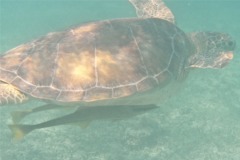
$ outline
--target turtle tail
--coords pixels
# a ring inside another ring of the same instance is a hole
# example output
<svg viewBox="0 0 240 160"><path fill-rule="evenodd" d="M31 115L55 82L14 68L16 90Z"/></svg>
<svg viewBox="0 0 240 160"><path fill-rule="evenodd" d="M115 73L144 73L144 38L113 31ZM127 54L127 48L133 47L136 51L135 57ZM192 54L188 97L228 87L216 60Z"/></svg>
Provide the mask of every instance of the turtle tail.
<svg viewBox="0 0 240 160"><path fill-rule="evenodd" d="M13 138L16 140L21 140L22 138L33 130L34 130L34 127L31 125L26 125L14 124L12 125L8 125L8 126L10 129L13 135Z"/></svg>

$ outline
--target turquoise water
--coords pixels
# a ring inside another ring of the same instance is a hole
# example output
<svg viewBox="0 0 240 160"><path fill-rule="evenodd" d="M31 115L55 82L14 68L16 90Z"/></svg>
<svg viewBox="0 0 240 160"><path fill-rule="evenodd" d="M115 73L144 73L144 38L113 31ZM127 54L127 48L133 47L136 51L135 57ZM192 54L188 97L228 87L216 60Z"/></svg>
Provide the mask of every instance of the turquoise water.
<svg viewBox="0 0 240 160"><path fill-rule="evenodd" d="M0 108L0 160L38 160L42 159L67 160L116 160L120 159L135 160L204 160L240 160L240 154L240 82L239 57L240 50L238 46L234 59L226 68L219 70L196 70L189 75L183 88L180 93L162 106L157 110L129 120L114 122L94 122L86 129L70 126L59 126L35 131L28 135L20 142L11 141L11 134L6 124L11 123L10 111L42 105L42 102L32 102L25 104ZM20 44L31 40L52 31L56 31L85 22L96 20L123 17L135 17L134 8L125 0L69 0L0 0L0 49L1 53ZM217 0L205 1L188 0L184 1L170 0L166 2L176 16L178 26L187 32L193 31L208 30L226 32L232 35L238 44L240 44L240 23L239 19L240 11L240 1L235 0ZM47 120L53 114L51 110L47 115L40 113L40 120L31 115L30 119L34 122Z"/></svg>

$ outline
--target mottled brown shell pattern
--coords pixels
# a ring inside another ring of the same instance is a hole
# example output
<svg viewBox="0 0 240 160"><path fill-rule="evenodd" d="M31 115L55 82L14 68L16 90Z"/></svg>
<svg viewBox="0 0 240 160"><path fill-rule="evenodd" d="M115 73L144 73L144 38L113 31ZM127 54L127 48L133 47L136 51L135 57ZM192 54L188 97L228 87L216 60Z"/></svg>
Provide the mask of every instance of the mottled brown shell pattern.
<svg viewBox="0 0 240 160"><path fill-rule="evenodd" d="M128 96L138 92L143 92L157 87L165 86L172 79L177 79L179 75L183 72L186 58L189 56L189 47L190 43L186 35L174 25L164 20L152 18L144 19L132 18L134 19L122 19L101 21L86 24L61 32L50 33L34 41L19 46L7 52L4 56L0 57L0 79L5 82L14 85L21 91L33 97L43 99L47 99L60 102L96 101L97 100L117 98Z"/></svg>

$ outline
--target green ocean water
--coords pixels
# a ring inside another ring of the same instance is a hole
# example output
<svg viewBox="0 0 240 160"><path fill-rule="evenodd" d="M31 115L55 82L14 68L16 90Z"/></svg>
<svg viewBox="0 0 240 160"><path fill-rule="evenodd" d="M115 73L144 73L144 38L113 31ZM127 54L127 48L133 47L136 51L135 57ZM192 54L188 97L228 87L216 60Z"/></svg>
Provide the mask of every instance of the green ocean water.
<svg viewBox="0 0 240 160"><path fill-rule="evenodd" d="M40 160L44 159L65 160L167 160L240 160L240 63L239 49L240 39L240 1L236 0L166 0L166 3L176 16L178 26L186 32L206 30L230 33L236 41L237 45L235 57L228 66L220 70L194 70L188 77L182 90L157 110L128 120L113 122L94 122L86 129L70 126L59 126L35 131L28 135L20 142L11 141L11 132L6 125L11 123L10 111L34 107L42 104L42 102L32 102L25 104L4 107L0 108L0 160ZM0 54L20 44L34 39L49 32L62 30L68 27L95 20L125 17L135 17L135 9L125 0L0 0ZM33 123L51 118L52 110L47 113L39 113L41 119L36 119L33 114L29 118Z"/></svg>

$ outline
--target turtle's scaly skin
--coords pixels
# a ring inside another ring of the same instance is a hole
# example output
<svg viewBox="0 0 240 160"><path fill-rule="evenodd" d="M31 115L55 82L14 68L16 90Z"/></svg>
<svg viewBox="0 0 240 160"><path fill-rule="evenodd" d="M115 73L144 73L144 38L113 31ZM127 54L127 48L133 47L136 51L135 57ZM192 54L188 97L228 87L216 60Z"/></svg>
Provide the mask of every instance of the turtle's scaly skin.
<svg viewBox="0 0 240 160"><path fill-rule="evenodd" d="M158 86L162 87L169 83L171 79L177 79L184 71L185 64L186 60L192 51L192 45L186 35L172 23L162 20L153 18L147 19L139 19L121 19L91 23L62 32L51 33L41 38L26 44L21 45L7 52L4 56L0 57L0 80L7 83L11 84L26 94L39 99L46 99L58 102L72 102L93 101L105 99L111 99L129 96L135 93L150 90Z"/></svg>

